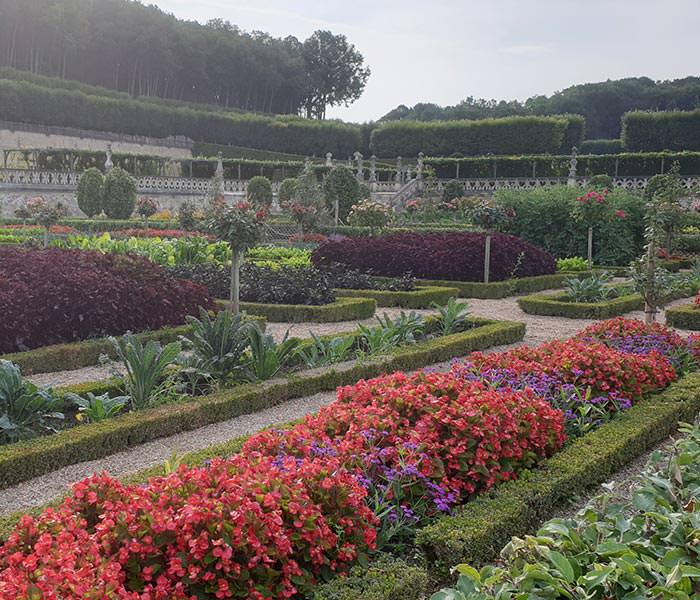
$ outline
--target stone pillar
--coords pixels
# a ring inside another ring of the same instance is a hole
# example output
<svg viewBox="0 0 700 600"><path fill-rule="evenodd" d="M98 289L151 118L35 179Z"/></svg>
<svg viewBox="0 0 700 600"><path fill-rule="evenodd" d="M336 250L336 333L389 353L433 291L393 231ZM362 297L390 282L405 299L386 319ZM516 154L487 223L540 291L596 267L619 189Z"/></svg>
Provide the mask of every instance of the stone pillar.
<svg viewBox="0 0 700 600"><path fill-rule="evenodd" d="M570 165L567 182L567 186L571 187L575 187L577 184L577 175L576 171L577 163L577 148L574 146L572 149L571 159L570 160Z"/></svg>
<svg viewBox="0 0 700 600"><path fill-rule="evenodd" d="M424 166L424 153L420 152L418 155L417 168L416 172L417 188L419 192L423 192L423 188L424 172L423 174Z"/></svg>
<svg viewBox="0 0 700 600"><path fill-rule="evenodd" d="M106 155L106 159L104 165L105 172L109 172L114 166L112 159L112 147L111 143L107 143Z"/></svg>
<svg viewBox="0 0 700 600"><path fill-rule="evenodd" d="M396 160L395 183L395 190L399 190L401 188L403 181L403 174L402 157L398 156Z"/></svg>
<svg viewBox="0 0 700 600"><path fill-rule="evenodd" d="M363 155L358 151L353 154L356 164L356 176L359 182L364 183L364 176Z"/></svg>
<svg viewBox="0 0 700 600"><path fill-rule="evenodd" d="M325 159L326 159L325 166L330 167L332 167L333 166L332 153L328 152L327 154L326 152Z"/></svg>
<svg viewBox="0 0 700 600"><path fill-rule="evenodd" d="M377 157L373 154L370 158L369 184L370 193L375 193L377 189L377 182L376 165Z"/></svg>

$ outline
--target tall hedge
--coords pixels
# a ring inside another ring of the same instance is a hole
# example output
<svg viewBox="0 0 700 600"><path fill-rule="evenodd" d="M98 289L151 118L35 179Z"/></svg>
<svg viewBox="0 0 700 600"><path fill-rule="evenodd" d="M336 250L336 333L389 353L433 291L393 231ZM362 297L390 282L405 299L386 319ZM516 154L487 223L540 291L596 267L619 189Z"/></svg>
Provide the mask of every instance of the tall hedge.
<svg viewBox="0 0 700 600"><path fill-rule="evenodd" d="M417 121L394 121L381 124L372 132L371 139L372 150L376 155L384 157L403 156L415 156L420 152L433 156L448 156L455 153L467 155L540 153L555 154L560 153L564 145L579 145L583 134L583 118L571 118L564 116L528 116L524 117L510 117L495 119L421 122Z"/></svg>
<svg viewBox="0 0 700 600"><path fill-rule="evenodd" d="M267 116L197 109L145 102L140 100L89 95L79 91L44 87L30 83L0 79L0 119L13 121L88 129L162 138L173 135L185 135L196 141L260 148L306 155L320 156L329 151L338 156L348 156L361 146L361 135L359 126L333 121L315 121L293 116Z"/></svg>
<svg viewBox="0 0 700 600"><path fill-rule="evenodd" d="M580 152L584 154L593 154L598 155L622 153L624 148L621 139L590 139L583 141L580 147Z"/></svg>
<svg viewBox="0 0 700 600"><path fill-rule="evenodd" d="M660 112L642 111L634 111L626 113L622 120L622 140L625 147L631 151L688 150L700 150L700 110L692 111L664 111Z"/></svg>
<svg viewBox="0 0 700 600"><path fill-rule="evenodd" d="M496 202L515 210L515 218L511 229L511 233L549 252L558 258L574 256L586 256L587 246L587 226L574 220L571 215L577 198L583 192L578 188L557 186L532 190L498 190L495 195ZM610 195L614 208L625 212L625 219L614 219L596 228L594 234L594 262L600 265L625 265L642 254L643 249L644 217L644 203L641 196L616 188Z"/></svg>

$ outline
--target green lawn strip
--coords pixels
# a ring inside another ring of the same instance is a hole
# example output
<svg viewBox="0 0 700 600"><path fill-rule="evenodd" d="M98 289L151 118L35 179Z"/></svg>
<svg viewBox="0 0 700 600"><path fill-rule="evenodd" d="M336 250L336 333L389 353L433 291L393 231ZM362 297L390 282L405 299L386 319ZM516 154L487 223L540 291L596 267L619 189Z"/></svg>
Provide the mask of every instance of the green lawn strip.
<svg viewBox="0 0 700 600"><path fill-rule="evenodd" d="M514 343L524 338L525 325L521 323L472 318L473 327L463 332L419 342L413 345L398 348L384 356L352 363L293 373L288 377L257 384L247 384L178 402L129 413L101 422L76 426L53 435L28 440L0 447L0 488L5 488L69 465L96 459L160 438L266 409L293 398L303 397L392 371L415 369L494 346ZM110 381L80 384L84 392L96 386L114 385Z"/></svg>

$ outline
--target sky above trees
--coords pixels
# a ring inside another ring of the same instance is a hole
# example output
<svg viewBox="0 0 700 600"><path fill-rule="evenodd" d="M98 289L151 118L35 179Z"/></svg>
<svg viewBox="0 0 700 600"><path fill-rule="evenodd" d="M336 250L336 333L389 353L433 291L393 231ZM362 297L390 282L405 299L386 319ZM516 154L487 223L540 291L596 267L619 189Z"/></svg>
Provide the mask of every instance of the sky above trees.
<svg viewBox="0 0 700 600"><path fill-rule="evenodd" d="M696 0L520 0L380 0L298 0L294 2L276 0L148 0L179 17L204 22L215 17L228 20L246 30L261 30L280 37L293 35L303 40L319 28L345 34L363 55L372 72L363 96L349 107L329 108L327 116L356 121L377 119L399 104L412 105L419 102L454 104L467 97L523 100L537 94L549 94L574 84L643 75L656 79L670 79L700 74L697 58L700 54L700 3Z"/></svg>

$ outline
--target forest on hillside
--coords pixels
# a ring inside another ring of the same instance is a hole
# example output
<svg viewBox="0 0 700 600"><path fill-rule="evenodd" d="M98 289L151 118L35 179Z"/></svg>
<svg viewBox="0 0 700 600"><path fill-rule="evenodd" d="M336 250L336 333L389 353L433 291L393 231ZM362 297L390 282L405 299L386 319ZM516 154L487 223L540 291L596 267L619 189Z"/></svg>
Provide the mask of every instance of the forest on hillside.
<svg viewBox="0 0 700 600"><path fill-rule="evenodd" d="M532 96L525 101L486 100L469 97L456 105L443 107L432 103L420 103L410 108L404 105L400 105L382 117L382 121L411 119L422 121L472 119L525 115L581 114L586 118L586 135L587 139L620 138L621 118L625 112L639 109L646 110L689 110L700 107L700 77L689 77L668 81L655 81L646 77L636 77L595 83L577 84L549 96L543 95Z"/></svg>
<svg viewBox="0 0 700 600"><path fill-rule="evenodd" d="M362 55L344 36L318 30L304 42L292 36L276 38L262 31L246 32L228 22L217 19L203 25L196 22L179 20L155 7L130 0L0 0L0 66L101 86L139 96L159 97L212 104L249 111L284 114L302 114L309 117L324 118L327 107L352 102L362 93L369 74Z"/></svg>

